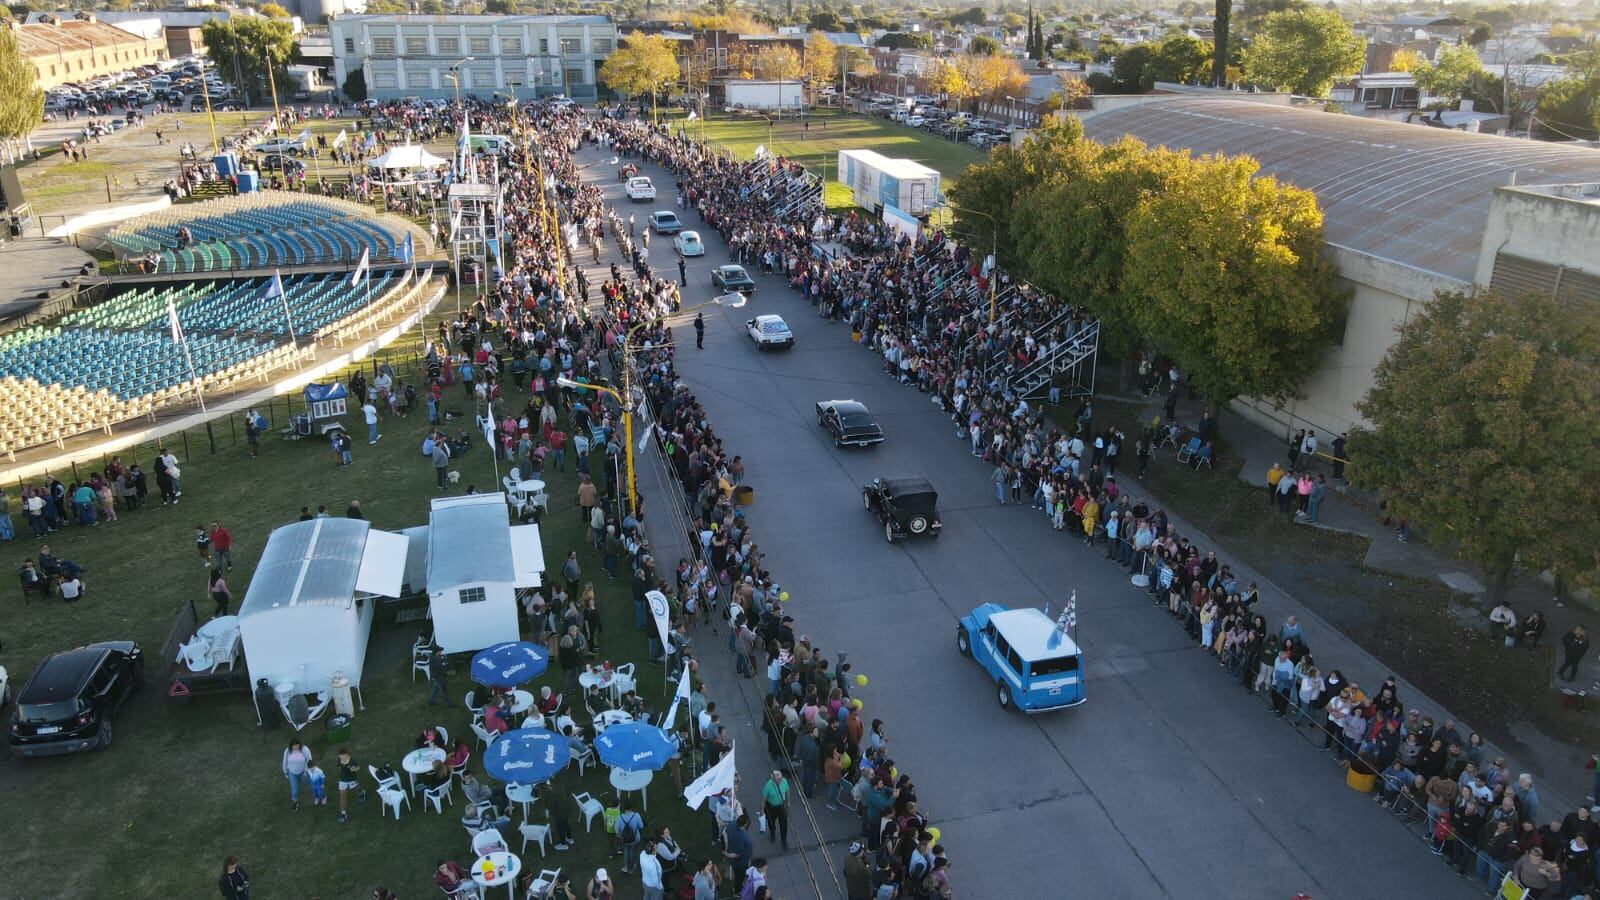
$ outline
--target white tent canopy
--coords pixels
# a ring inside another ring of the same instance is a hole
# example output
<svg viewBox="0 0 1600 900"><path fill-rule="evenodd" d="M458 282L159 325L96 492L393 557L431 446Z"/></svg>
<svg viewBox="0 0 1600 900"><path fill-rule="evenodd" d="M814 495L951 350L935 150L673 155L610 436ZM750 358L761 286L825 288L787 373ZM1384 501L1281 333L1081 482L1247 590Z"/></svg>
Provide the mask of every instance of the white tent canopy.
<svg viewBox="0 0 1600 900"><path fill-rule="evenodd" d="M367 162L368 166L389 170L408 170L428 169L445 163L447 161L430 153L422 146L408 144L392 148L383 154Z"/></svg>

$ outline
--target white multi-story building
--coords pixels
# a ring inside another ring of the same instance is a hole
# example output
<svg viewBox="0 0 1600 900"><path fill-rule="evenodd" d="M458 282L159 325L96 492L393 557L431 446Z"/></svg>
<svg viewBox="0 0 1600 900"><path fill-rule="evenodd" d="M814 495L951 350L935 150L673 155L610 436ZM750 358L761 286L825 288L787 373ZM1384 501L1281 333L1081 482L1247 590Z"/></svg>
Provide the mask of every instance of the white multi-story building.
<svg viewBox="0 0 1600 900"><path fill-rule="evenodd" d="M337 15L328 23L333 46L335 85L342 86L351 71L363 70L369 97L380 99L407 97L454 97L456 93L486 97L496 90L522 98L564 94L579 102L595 100L597 70L617 46L618 32L610 17L600 15L545 15L523 16L464 15Z"/></svg>

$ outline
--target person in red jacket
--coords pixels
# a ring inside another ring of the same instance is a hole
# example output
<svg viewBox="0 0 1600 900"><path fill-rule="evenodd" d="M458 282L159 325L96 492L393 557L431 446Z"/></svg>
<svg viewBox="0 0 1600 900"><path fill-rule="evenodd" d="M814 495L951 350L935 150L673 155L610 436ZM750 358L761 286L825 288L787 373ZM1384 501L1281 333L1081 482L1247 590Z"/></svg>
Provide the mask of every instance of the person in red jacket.
<svg viewBox="0 0 1600 900"><path fill-rule="evenodd" d="M213 556L217 565L231 571L233 567L231 552L231 535L225 527L218 521L213 521L210 526L209 535Z"/></svg>

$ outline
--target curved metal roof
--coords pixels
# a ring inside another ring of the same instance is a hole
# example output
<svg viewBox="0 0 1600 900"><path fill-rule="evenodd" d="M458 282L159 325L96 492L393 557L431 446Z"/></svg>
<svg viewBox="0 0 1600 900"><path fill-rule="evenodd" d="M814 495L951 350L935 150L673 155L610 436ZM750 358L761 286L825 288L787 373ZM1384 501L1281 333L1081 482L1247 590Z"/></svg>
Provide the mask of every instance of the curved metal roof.
<svg viewBox="0 0 1600 900"><path fill-rule="evenodd" d="M1108 143L1129 134L1149 144L1204 153L1247 154L1260 162L1262 172L1315 193L1325 216L1325 236L1329 242L1465 282L1473 280L1493 189L1509 184L1530 185L1600 181L1600 150L1461 132L1247 101L1207 98L1171 98L1088 114L1082 120L1086 136Z"/></svg>

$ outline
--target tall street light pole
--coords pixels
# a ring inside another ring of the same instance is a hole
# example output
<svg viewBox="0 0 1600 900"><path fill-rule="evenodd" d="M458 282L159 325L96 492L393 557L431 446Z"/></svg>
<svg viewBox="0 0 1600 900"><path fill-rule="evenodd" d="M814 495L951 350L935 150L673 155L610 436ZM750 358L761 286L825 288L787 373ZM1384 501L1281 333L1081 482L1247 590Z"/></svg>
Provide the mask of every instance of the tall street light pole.
<svg viewBox="0 0 1600 900"><path fill-rule="evenodd" d="M990 257L991 265L989 276L990 297L988 322L991 326L995 324L997 317L997 301L998 261L997 248L998 228L994 218L991 214L956 206L952 204L950 209L967 214L980 216L990 221L991 241L991 253Z"/></svg>

